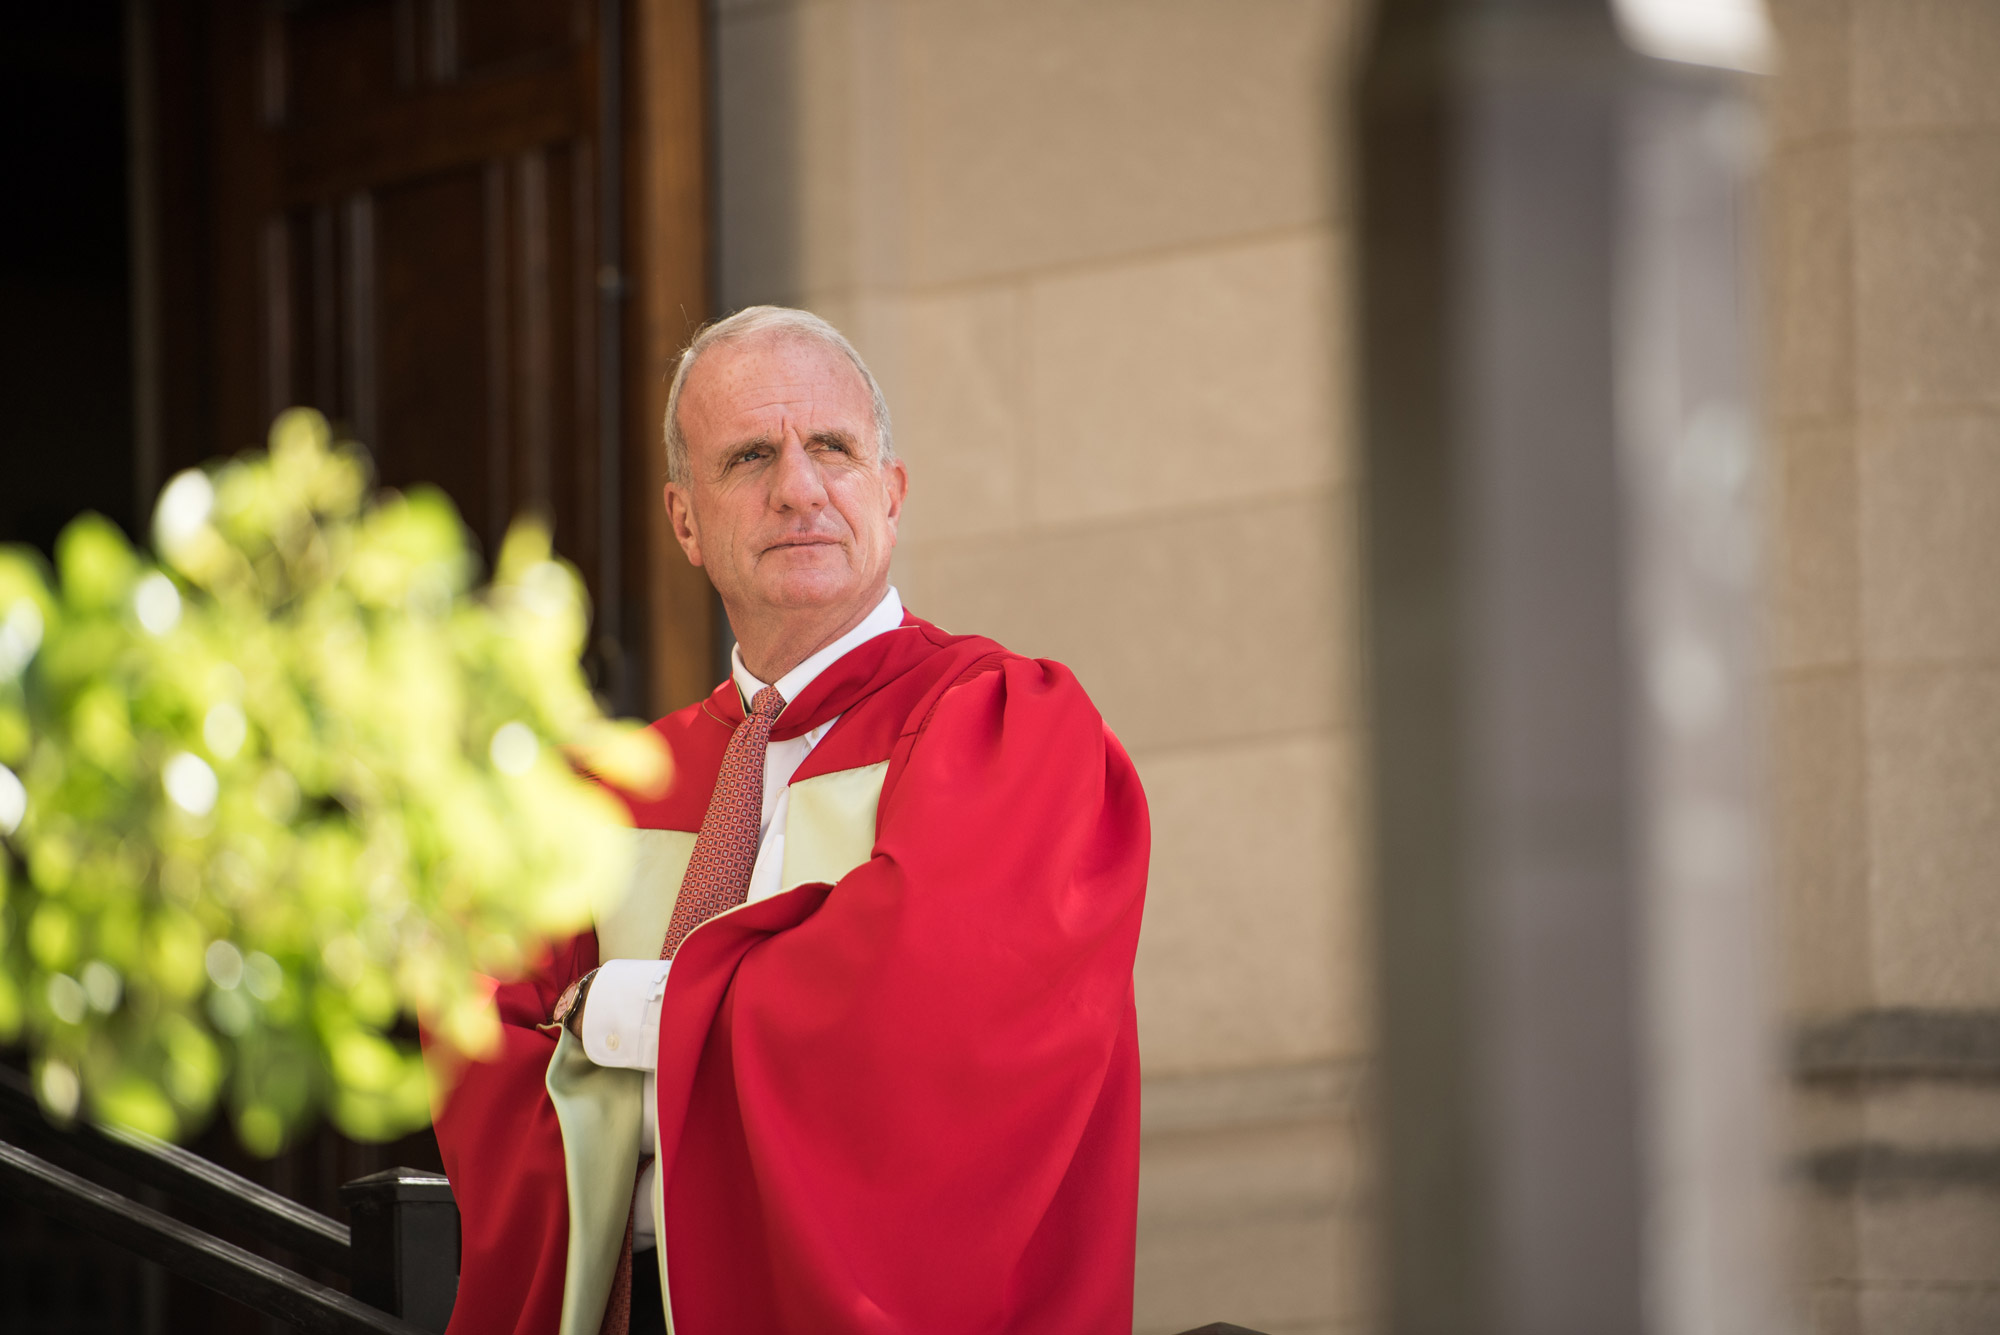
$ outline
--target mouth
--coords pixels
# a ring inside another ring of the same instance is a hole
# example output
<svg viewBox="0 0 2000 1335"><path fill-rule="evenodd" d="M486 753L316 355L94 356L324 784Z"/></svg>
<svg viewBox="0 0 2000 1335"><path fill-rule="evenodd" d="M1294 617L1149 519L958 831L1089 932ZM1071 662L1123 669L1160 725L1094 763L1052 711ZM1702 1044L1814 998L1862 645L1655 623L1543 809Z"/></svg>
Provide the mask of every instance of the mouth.
<svg viewBox="0 0 2000 1335"><path fill-rule="evenodd" d="M806 551L814 549L839 546L839 538L815 535L802 535L794 537L789 537L773 543L764 549L766 554L790 551Z"/></svg>

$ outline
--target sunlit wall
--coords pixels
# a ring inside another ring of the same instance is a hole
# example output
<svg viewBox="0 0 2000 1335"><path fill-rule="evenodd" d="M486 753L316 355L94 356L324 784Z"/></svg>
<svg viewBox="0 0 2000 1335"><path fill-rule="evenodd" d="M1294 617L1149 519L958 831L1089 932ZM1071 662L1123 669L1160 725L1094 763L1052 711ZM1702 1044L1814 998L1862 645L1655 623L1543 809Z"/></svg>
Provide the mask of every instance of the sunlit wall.
<svg viewBox="0 0 2000 1335"><path fill-rule="evenodd" d="M1228 0L724 3L717 5L721 305L777 300L811 305L847 329L882 375L914 482L895 577L911 608L953 630L980 632L1074 668L1138 763L1154 813L1156 850L1137 979L1148 1116L1139 1329L1175 1331L1220 1318L1267 1330L1343 1329L1359 1316L1355 1095L1368 1033L1356 872L1345 282L1348 227L1334 117L1353 50L1357 8L1344 0Z"/></svg>

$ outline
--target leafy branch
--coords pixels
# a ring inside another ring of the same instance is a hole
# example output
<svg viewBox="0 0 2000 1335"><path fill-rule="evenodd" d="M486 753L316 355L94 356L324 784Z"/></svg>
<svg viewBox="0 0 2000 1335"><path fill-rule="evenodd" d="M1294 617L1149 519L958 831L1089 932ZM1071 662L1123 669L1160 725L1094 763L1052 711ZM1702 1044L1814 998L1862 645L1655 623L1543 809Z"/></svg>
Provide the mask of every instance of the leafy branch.
<svg viewBox="0 0 2000 1335"><path fill-rule="evenodd" d="M476 1055L498 1040L492 983L522 972L545 942L580 929L596 896L620 883L627 849L616 804L575 773L562 748L586 747L592 767L641 788L663 780L665 761L645 732L606 721L577 668L589 620L582 585L535 522L514 525L485 588L474 588L477 563L454 507L434 488L371 496L366 458L308 410L292 410L273 425L269 453L178 476L162 494L154 520L157 560L138 552L103 518L85 514L61 534L52 571L30 550L0 547L0 1041L26 1042L45 1106L170 1137L187 1135L223 1105L248 1148L271 1154L321 1110L357 1138L391 1138L428 1121L431 1093L410 1020L436 1041Z"/></svg>

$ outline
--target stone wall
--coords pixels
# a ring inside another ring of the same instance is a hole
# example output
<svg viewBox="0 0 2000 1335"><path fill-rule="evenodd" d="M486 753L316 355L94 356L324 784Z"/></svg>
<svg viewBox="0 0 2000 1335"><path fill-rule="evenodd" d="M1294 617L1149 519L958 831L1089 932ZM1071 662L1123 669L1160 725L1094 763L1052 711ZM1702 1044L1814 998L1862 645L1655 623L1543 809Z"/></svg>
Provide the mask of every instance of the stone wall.
<svg viewBox="0 0 2000 1335"><path fill-rule="evenodd" d="M1156 817L1154 872L1138 980L1148 1094L1138 1328L1165 1333L1220 1317L1275 1332L1341 1331L1366 1324L1363 1140L1357 1115L1370 1031L1356 840L1345 207L1340 118L1361 27L1354 0L716 0L720 298L725 309L767 299L813 306L850 331L884 378L914 483L896 579L916 611L1075 667L1138 762ZM1982 0L1774 0L1785 64L1769 85L1772 156L1767 202L1776 830L1785 921L1784 995L1797 1031L1799 1258L1815 1332L1989 1329L2000 1319L2000 171L2000 8Z"/></svg>
<svg viewBox="0 0 2000 1335"><path fill-rule="evenodd" d="M2000 8L1983 0L1776 0L1784 66L1770 88L1773 150L1769 195L1770 400L1775 483L1773 647L1780 849L1788 944L1786 993L1800 1030L1801 1258L1815 1332L1975 1331L2000 1325L2000 631Z"/></svg>
<svg viewBox="0 0 2000 1335"><path fill-rule="evenodd" d="M772 300L813 307L848 331L883 378L913 482L895 577L911 608L953 630L978 631L1073 667L1139 765L1155 819L1153 871L1137 981L1148 1087L1138 1328L1172 1332L1220 1318L1278 1333L1348 1329L1362 1314L1358 1090L1368 1028L1356 867L1345 284L1348 232L1335 128L1358 26L1350 0L717 0L720 306Z"/></svg>

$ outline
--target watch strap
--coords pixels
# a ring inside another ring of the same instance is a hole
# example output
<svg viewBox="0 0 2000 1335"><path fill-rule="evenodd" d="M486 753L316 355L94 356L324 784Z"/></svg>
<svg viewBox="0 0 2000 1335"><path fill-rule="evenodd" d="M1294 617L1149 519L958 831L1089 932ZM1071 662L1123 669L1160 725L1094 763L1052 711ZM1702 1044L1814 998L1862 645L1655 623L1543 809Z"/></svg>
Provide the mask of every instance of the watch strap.
<svg viewBox="0 0 2000 1335"><path fill-rule="evenodd" d="M551 1021L565 1027L573 1034L580 1038L580 1018L591 984L600 970L593 968L571 983L558 998Z"/></svg>

